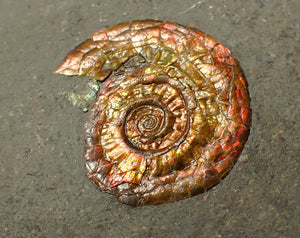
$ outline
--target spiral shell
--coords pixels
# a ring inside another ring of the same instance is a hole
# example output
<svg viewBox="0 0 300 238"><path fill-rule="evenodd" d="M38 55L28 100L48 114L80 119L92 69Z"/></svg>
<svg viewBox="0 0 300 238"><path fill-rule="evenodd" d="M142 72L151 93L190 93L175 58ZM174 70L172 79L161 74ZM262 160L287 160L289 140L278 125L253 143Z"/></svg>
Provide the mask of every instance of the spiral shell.
<svg viewBox="0 0 300 238"><path fill-rule="evenodd" d="M85 126L86 138L85 159L89 177L101 190L116 195L121 202L135 206L149 204L159 204L187 198L205 191L215 185L231 170L248 138L251 118L247 85L241 69L229 50L209 36L199 31L170 22L152 21L135 21L101 29L93 34L93 38L84 42L68 54L56 72L67 75L87 75L102 81L96 102L92 106L89 119Z"/></svg>

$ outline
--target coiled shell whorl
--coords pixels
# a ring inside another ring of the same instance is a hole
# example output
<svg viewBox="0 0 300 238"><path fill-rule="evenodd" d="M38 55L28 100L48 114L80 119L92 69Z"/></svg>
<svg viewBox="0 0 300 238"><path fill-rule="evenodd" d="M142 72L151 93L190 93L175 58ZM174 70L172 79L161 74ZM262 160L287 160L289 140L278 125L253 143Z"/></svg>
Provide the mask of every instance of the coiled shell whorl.
<svg viewBox="0 0 300 238"><path fill-rule="evenodd" d="M133 206L164 203L187 198L205 191L219 182L231 169L238 158L248 138L251 118L247 85L241 69L229 50L205 33L170 22L152 21L135 21L101 29L93 34L93 38L84 42L68 54L56 72L67 75L87 75L102 81L96 102L91 107L89 119L85 126L86 136L85 158L89 177L101 190L115 195L122 202Z"/></svg>

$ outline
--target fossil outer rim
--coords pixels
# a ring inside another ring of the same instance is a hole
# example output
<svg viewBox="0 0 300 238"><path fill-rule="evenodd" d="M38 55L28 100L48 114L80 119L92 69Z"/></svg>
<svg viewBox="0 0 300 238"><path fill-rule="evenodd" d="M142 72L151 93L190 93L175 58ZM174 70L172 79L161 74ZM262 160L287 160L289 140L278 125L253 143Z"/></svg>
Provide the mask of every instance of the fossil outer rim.
<svg viewBox="0 0 300 238"><path fill-rule="evenodd" d="M55 72L67 75L87 75L102 81L96 102L92 105L89 119L85 126L86 134L86 143L85 156L88 176L101 190L115 195L122 202L133 206L171 202L186 198L203 192L215 185L226 176L237 160L249 135L251 120L250 100L246 80L238 63L231 55L230 51L211 37L200 31L169 22L153 21L136 21L129 23L123 23L115 26L103 28L93 34L93 38L82 43L69 53ZM152 123L167 123L162 126L163 130L154 135L146 133L145 126L151 128ZM127 120L129 113L127 107L134 107L137 100L143 107ZM162 120L160 110L169 115L166 122ZM148 103L155 99L161 103ZM134 118L138 119L139 124L135 124ZM155 153L161 147L163 152ZM157 112L150 116L149 112Z"/></svg>

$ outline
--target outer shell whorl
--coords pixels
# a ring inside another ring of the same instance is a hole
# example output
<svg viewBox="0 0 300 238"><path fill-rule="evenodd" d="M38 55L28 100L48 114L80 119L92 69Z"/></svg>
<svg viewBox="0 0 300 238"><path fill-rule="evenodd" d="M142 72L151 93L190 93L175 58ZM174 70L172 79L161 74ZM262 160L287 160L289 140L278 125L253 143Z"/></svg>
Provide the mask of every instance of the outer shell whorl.
<svg viewBox="0 0 300 238"><path fill-rule="evenodd" d="M218 183L230 170L241 152L249 134L251 115L246 81L240 68L228 49L209 36L199 31L168 22L152 21L137 21L101 29L93 34L93 39L85 42L70 52L56 72L69 75L88 75L102 81L98 97L91 109L90 118L86 125L86 148L85 157L88 170L88 177L102 190L115 195L123 202L132 205L157 204L179 200L195 195L208 189Z"/></svg>

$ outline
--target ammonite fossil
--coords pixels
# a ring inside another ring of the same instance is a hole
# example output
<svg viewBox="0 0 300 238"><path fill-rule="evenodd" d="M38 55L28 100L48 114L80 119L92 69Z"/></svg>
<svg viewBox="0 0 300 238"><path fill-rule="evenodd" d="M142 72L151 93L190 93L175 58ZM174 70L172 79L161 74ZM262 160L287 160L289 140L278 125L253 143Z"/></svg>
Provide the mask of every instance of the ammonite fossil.
<svg viewBox="0 0 300 238"><path fill-rule="evenodd" d="M231 169L238 158L249 135L251 113L246 80L238 63L231 55L230 51L217 41L205 33L170 22L152 21L147 20L121 24L101 29L93 34L92 39L88 39L70 52L57 69L57 73L68 75L86 75L101 81L97 99L91 106L90 117L85 126L86 138L85 156L89 179L102 190L118 197L121 202L135 206L149 204L159 204L187 198L207 190L218 183Z"/></svg>

